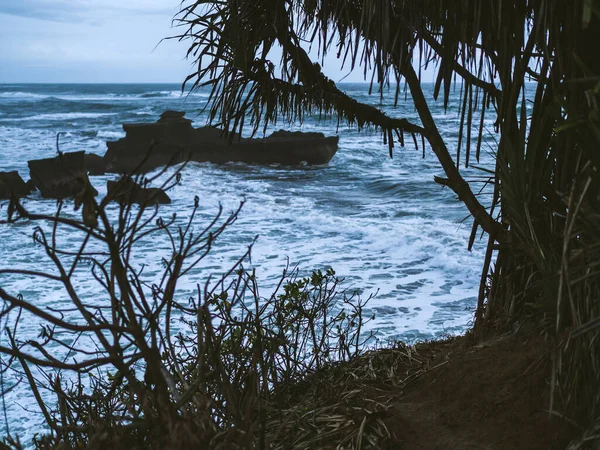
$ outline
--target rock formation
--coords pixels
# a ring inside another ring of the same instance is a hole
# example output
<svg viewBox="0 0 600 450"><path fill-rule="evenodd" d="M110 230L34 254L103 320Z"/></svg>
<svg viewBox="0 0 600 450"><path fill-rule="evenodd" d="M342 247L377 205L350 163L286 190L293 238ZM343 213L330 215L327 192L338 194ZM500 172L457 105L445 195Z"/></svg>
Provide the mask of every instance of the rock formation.
<svg viewBox="0 0 600 450"><path fill-rule="evenodd" d="M337 151L338 137L326 137L321 133L309 133L278 131L263 139L242 138L235 134L229 142L221 130L213 127L192 128L191 120L184 118L185 112L165 111L156 123L130 124L122 125L127 137L116 141L107 143L108 149L104 157L107 172L116 173L143 173L161 167L186 161L222 163L232 161L265 164L279 163L285 165L297 165L303 162L310 164L326 164Z"/></svg>
<svg viewBox="0 0 600 450"><path fill-rule="evenodd" d="M79 193L86 185L90 183L84 164L84 156L85 152L81 151L80 152L62 153L55 157L37 160L32 160L28 161L31 179L36 188L41 192L42 197L47 198L68 198L73 197ZM95 196L98 192L94 190Z"/></svg>
<svg viewBox="0 0 600 450"><path fill-rule="evenodd" d="M32 183L26 183L22 178L17 171L12 171L8 172L0 172L0 200L12 199L12 197L19 198L23 197L32 192L35 187L30 184Z"/></svg>

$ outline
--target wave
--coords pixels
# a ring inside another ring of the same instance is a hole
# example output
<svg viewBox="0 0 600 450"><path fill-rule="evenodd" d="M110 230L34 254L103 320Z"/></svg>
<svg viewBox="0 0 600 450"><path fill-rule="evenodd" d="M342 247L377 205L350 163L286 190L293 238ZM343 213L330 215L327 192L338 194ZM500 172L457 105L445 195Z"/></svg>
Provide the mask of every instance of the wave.
<svg viewBox="0 0 600 450"><path fill-rule="evenodd" d="M180 96L180 94L175 92L176 91L158 91L154 92L150 92L136 95L136 97L141 98L156 98Z"/></svg>
<svg viewBox="0 0 600 450"><path fill-rule="evenodd" d="M9 92L0 92L0 99L17 99L22 100L27 99L31 100L76 101L124 101L150 99L184 99L188 97L197 98L208 98L210 93L204 92L182 92L178 90L168 90L166 91L154 91L139 93L104 93L96 95L87 93L75 94L77 93L65 93L43 94L19 91Z"/></svg>
<svg viewBox="0 0 600 450"><path fill-rule="evenodd" d="M393 195L406 195L408 187L405 182L392 179L378 179L373 181L366 183L366 187L371 193L382 195L380 194ZM418 194L421 195L422 193Z"/></svg>
<svg viewBox="0 0 600 450"><path fill-rule="evenodd" d="M61 120L84 119L92 119L107 116L117 115L117 113L52 113L50 114L41 114L30 116L17 118L3 119L1 120L6 121L18 122L22 121L45 120Z"/></svg>
<svg viewBox="0 0 600 450"><path fill-rule="evenodd" d="M111 140L116 140L125 137L125 133L122 131L113 131L101 130L96 133L96 137Z"/></svg>
<svg viewBox="0 0 600 450"><path fill-rule="evenodd" d="M14 92L0 92L0 98L17 99L29 98L30 99L46 99L51 97L48 95L40 94L25 92L16 91Z"/></svg>
<svg viewBox="0 0 600 450"><path fill-rule="evenodd" d="M194 92L190 93L178 91L152 91L154 92L149 92L137 95L138 98L184 98L190 96L190 97L207 98L209 97L209 93L199 92Z"/></svg>
<svg viewBox="0 0 600 450"><path fill-rule="evenodd" d="M0 92L0 100L17 100L24 101L28 100L38 104L72 103L76 102L117 100L121 99L126 100L128 98L109 95L99 96L86 96L62 94L56 94L52 95L48 94L41 94L22 92Z"/></svg>

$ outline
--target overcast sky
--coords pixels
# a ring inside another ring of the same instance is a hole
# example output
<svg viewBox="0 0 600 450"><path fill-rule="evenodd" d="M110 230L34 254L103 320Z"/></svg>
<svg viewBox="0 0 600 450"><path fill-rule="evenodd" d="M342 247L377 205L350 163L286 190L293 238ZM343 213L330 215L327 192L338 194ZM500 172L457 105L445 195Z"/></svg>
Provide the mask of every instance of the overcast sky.
<svg viewBox="0 0 600 450"><path fill-rule="evenodd" d="M174 35L178 30L171 28L171 20L180 7L180 0L0 0L0 83L23 83L126 82L135 83L170 82L181 83L190 70L190 62L184 59L187 48L186 42L164 41L156 47L162 38ZM334 60L326 62L325 73L335 81L339 81L343 76ZM357 71L344 81L362 81L362 75Z"/></svg>
<svg viewBox="0 0 600 450"><path fill-rule="evenodd" d="M190 66L183 58L186 44L173 41L164 42L154 49L161 39L174 34L175 30L170 28L171 20L179 4L179 0L0 0L0 82L182 82Z"/></svg>

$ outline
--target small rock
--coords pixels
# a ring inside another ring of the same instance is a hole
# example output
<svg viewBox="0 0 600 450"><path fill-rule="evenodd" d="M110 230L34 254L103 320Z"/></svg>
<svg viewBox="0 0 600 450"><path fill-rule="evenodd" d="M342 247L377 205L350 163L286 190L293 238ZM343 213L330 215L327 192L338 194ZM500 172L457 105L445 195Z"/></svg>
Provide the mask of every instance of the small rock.
<svg viewBox="0 0 600 450"><path fill-rule="evenodd" d="M183 119L186 113L184 111L180 111L166 110L168 111L163 112L160 117L159 122L166 122L164 121Z"/></svg>
<svg viewBox="0 0 600 450"><path fill-rule="evenodd" d="M107 181L107 195L114 197L111 199L121 204L127 204L134 203L143 205L170 204L171 200L164 190L157 188L144 188L135 182L129 177L123 177L117 181Z"/></svg>
<svg viewBox="0 0 600 450"><path fill-rule="evenodd" d="M20 198L26 196L35 188L28 182L26 184L17 171L12 171L10 172L0 172L0 199L5 200L13 197Z"/></svg>

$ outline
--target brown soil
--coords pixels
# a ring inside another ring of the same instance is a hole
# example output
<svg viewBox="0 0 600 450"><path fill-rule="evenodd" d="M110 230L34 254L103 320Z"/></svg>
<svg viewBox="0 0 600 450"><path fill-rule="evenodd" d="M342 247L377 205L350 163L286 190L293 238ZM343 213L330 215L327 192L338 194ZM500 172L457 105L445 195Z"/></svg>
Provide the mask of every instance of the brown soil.
<svg viewBox="0 0 600 450"><path fill-rule="evenodd" d="M467 338L460 338L450 341L424 344L419 348L421 352L431 355L430 370L419 377L394 399L384 421L393 438L387 448L395 449L493 450L498 449L564 449L569 441L569 431L567 425L547 412L549 405L551 364L548 355L548 344L540 337L514 337L495 339L476 346L469 345Z"/></svg>

